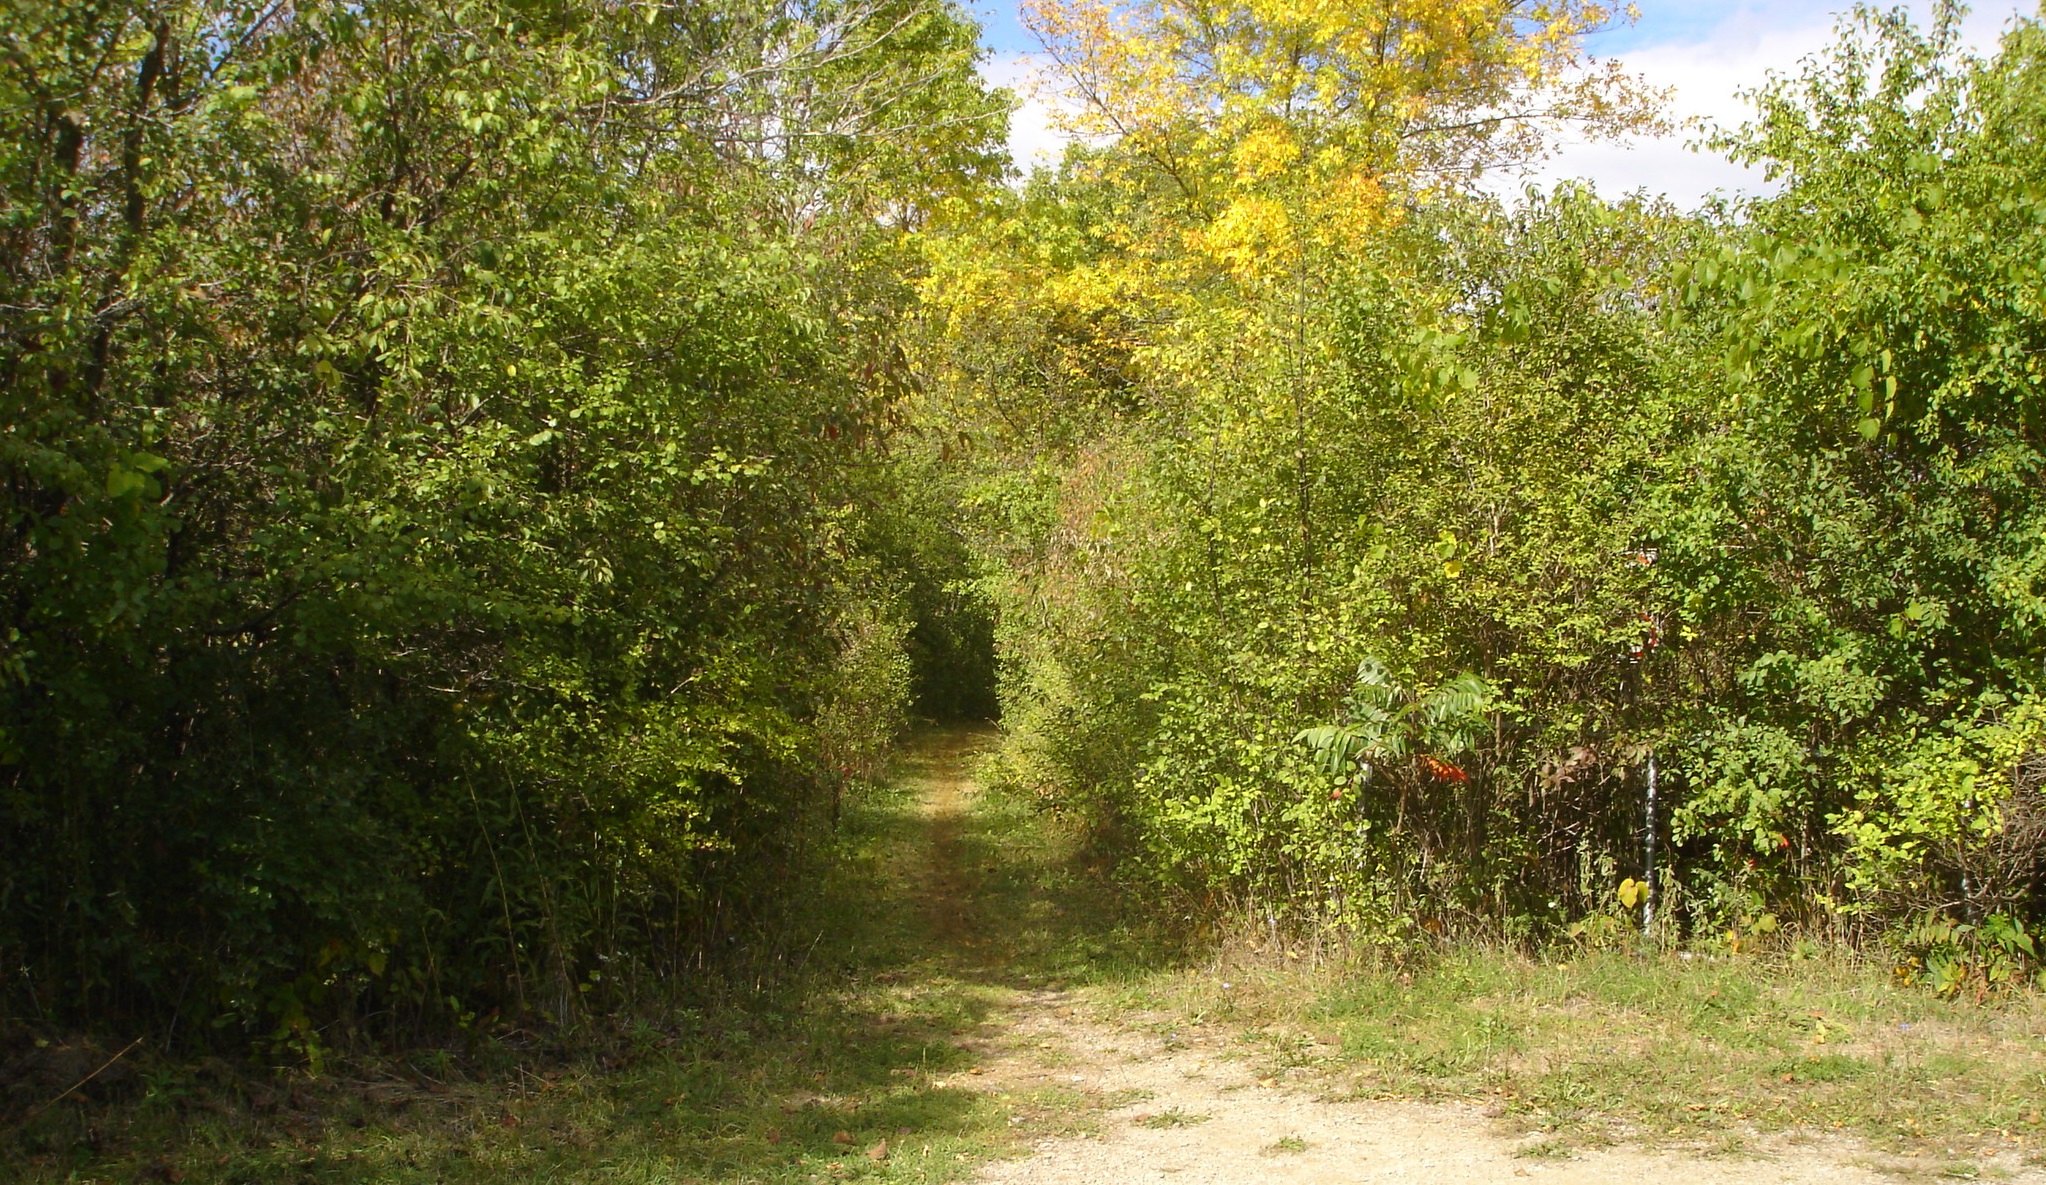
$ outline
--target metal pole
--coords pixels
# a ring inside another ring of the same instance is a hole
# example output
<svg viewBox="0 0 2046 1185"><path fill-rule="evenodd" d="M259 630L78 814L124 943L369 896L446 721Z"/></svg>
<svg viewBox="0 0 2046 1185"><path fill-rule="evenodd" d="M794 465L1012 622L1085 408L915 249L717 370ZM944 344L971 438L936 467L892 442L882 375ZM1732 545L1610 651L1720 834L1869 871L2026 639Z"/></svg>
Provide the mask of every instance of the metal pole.
<svg viewBox="0 0 2046 1185"><path fill-rule="evenodd" d="M1647 759L1646 780L1642 930L1645 938L1651 935L1654 922L1656 898L1656 815L1658 784L1658 772L1655 754L1651 748ZM1636 699L1641 697L1645 675L1645 657L1660 643L1659 623L1650 612L1644 610L1637 614L1638 621L1647 627L1645 635L1632 649ZM1644 568L1654 565L1659 557L1658 548L1641 547L1626 553Z"/></svg>
<svg viewBox="0 0 2046 1185"><path fill-rule="evenodd" d="M1655 755L1651 750L1647 762L1645 857L1643 930L1644 936L1650 935L1654 921L1656 898L1656 831L1657 781L1658 773Z"/></svg>

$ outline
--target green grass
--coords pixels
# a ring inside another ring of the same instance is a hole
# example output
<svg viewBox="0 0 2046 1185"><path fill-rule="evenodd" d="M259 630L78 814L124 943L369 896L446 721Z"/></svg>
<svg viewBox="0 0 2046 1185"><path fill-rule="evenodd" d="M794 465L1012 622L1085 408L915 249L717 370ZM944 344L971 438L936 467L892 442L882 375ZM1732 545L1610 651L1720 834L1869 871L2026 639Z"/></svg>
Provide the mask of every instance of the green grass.
<svg viewBox="0 0 2046 1185"><path fill-rule="evenodd" d="M1159 1113L1138 1116L1135 1121L1138 1126L1153 1130L1168 1130L1192 1126L1208 1121L1211 1117L1205 1114L1192 1114L1175 1107Z"/></svg>
<svg viewBox="0 0 2046 1185"><path fill-rule="evenodd" d="M1570 1146L1562 1141L1551 1139L1540 1139L1524 1145L1517 1149L1515 1153L1516 1157L1528 1159L1551 1159L1568 1158L1572 1152Z"/></svg>
<svg viewBox="0 0 2046 1185"><path fill-rule="evenodd" d="M1587 951L1548 961L1493 949L1448 951L1405 970L1287 966L1264 958L1218 959L1205 968L1138 979L1112 996L1118 1007L1236 1031L1261 1070L1341 1097L1481 1100L1502 1119L1552 1138L1532 1147L1557 1148L1617 1138L1707 1146L1751 1131L1838 1130L1864 1137L1880 1148L1924 1155L2038 1154L2046 1139L2046 1002L2033 992L1983 1002L1946 1000L1891 982L1885 970L1843 953L1813 960Z"/></svg>
<svg viewBox="0 0 2046 1185"><path fill-rule="evenodd" d="M799 923L809 949L802 976L715 1004L644 1011L581 1034L558 1034L545 1050L513 1034L485 1034L469 1048L424 1050L274 1079L215 1063L157 1070L145 1097L111 1106L57 1105L23 1129L0 1131L0 1181L336 1182L670 1182L955 1181L987 1159L1015 1154L1034 1137L1086 1129L1094 1112L1122 1101L1062 1090L991 1092L967 1073L1000 1036L1003 1007L1019 989L1074 985L1156 970L1167 956L1144 928L1123 925L1116 900L1075 862L1072 844L1017 803L986 802L935 824L919 807L920 780L942 770L957 736L935 736L909 750L898 785L853 803L844 825L844 854ZM885 1160L865 1155L885 1138Z"/></svg>
<svg viewBox="0 0 2046 1185"><path fill-rule="evenodd" d="M1257 1073L1339 1097L1474 1100L1531 1137L1521 1155L1543 1158L1616 1138L1738 1153L1753 1132L1835 1129L1964 1170L1997 1152L2046 1159L2046 1003L2032 993L1982 1003L1938 1000L1844 954L1800 959L1575 951L1554 960L1468 947L1395 969L1225 945L1196 959L1085 865L1076 839L1024 802L987 794L927 815L919 795L957 761L955 736L930 738L907 753L898 785L852 804L836 861L797 922L802 971L761 987L630 1014L542 1042L519 1032L479 1032L470 1044L269 1077L220 1063L148 1068L141 1095L113 1105L62 1104L0 1136L0 1182L380 1183L657 1182L781 1185L828 1181L949 1182L1044 1135L1094 1130L1099 1113L1138 1101L1137 1094L991 1088L973 1069L1007 1038L1004 1015L1028 990L1073 989L1087 1007L1169 1036L1202 1027L1230 1037ZM1206 1118L1171 1110L1138 1122L1179 1127ZM1041 1064L1064 1063L1070 1051L1032 1046Z"/></svg>

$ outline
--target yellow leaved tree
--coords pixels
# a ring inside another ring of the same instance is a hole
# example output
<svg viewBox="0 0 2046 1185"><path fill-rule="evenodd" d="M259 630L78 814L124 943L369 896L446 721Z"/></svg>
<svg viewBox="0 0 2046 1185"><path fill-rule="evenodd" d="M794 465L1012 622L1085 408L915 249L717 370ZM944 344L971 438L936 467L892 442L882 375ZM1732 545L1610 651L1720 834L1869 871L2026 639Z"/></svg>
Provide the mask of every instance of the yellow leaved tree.
<svg viewBox="0 0 2046 1185"><path fill-rule="evenodd" d="M1097 401L1138 370L1198 375L1210 364L1203 349L1161 355L1157 347L1221 337L1248 347L1282 329L1272 302L1295 306L1326 262L1364 252L1418 200L1467 186L1483 174L1538 163L1560 132L1599 138L1659 127L1662 94L1587 51L1586 35L1636 17L1632 7L1577 0L1027 0L1023 15L1046 49L1041 90L1076 143L1056 177L1042 177L1021 197L976 210L930 236L924 295L934 331L929 361L954 390L995 404L1029 390L1058 401L1080 390Z"/></svg>
<svg viewBox="0 0 2046 1185"><path fill-rule="evenodd" d="M1029 0L1024 12L1053 66L1046 81L1067 131L1116 146L1107 159L1124 170L1154 173L1152 190L1183 219L1186 244L1237 270L1293 251L1310 239L1355 237L1385 217L1398 192L1467 182L1485 171L1538 161L1559 128L1597 137L1653 126L1660 95L1585 50L1586 35L1637 15L1594 0L1155 0L1126 5L1100 0Z"/></svg>

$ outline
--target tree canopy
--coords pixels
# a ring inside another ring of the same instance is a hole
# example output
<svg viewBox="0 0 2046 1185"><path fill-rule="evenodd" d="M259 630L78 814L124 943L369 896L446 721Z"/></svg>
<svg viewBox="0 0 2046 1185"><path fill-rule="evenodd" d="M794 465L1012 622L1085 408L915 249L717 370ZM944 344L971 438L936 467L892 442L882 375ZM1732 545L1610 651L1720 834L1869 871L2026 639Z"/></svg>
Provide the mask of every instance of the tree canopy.
<svg viewBox="0 0 2046 1185"><path fill-rule="evenodd" d="M1590 0L1042 1L1029 8L1079 140L1056 167L1016 177L1002 149L1011 97L981 82L974 23L947 0L574 4L537 0L102 0L82 5L16 0L0 11L0 984L10 1016L155 1025L167 1041L240 1043L315 1060L332 1041L391 1039L490 1010L561 1021L773 945L776 905L824 858L839 804L875 780L910 716L1002 713L998 782L1086 823L1132 883L1206 905L1233 899L1389 944L1458 927L1532 940L1620 932L1653 882L1664 940L1733 942L1781 927L1859 937L2037 917L2046 858L2046 521L2040 510L2046 28L2019 19L1987 59L1965 53L1951 4L1925 25L1865 8L1716 145L1778 178L1775 193L1691 210L1567 185L1502 204L1473 182L1539 160L1555 136L1658 129L1659 92L1589 54L1586 36L1631 14ZM1988 966L1917 951L1918 969L1948 989ZM1664 812L1644 811L1651 758Z"/></svg>

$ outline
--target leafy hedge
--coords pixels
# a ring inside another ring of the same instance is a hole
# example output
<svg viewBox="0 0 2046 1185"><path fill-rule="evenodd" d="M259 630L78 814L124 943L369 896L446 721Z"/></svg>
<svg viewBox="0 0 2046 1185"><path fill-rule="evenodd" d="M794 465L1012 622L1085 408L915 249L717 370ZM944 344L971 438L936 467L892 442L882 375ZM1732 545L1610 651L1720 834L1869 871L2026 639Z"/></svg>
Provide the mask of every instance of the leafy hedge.
<svg viewBox="0 0 2046 1185"><path fill-rule="evenodd" d="M1659 770L1658 875L1666 927L1736 942L1783 919L1848 928L1943 913L1971 921L2037 913L2046 865L2038 771L2046 656L2042 592L2041 234L2046 234L2046 29L2020 20L1992 61L1965 56L1950 7L1927 29L1867 11L1845 21L1833 52L1760 96L1757 120L1722 143L1781 182L1775 196L1693 213L1564 188L1508 211L1413 164L1396 211L1330 230L1325 194L1294 170L1261 181L1245 162L1291 136L1304 153L1330 133L1312 114L1237 130L1192 110L1175 134L1212 136L1235 173L1186 183L1163 151L1125 141L1078 149L1009 205L1005 221L959 226L933 243L928 356L948 381L932 406L983 423L979 531L1004 608L1005 706L1015 731L1000 772L1059 808L1080 811L1162 883L1340 922L1382 937L1462 926L1536 936L1643 907L1648 758ZM1486 727L1401 733L1389 722L1461 680L1483 693ZM1259 186L1264 238L1201 253L1245 205L1229 186ZM1005 300L987 276L1021 274L1033 258L1042 278ZM1189 226L1181 252L1141 234L1159 223ZM1121 318L1095 311L1112 279ZM989 374L1049 375L1003 389Z"/></svg>
<svg viewBox="0 0 2046 1185"><path fill-rule="evenodd" d="M0 986L9 1016L276 1040L300 1047L493 1008L559 1017L658 975L686 977L795 867L845 781L870 772L908 704L906 579L869 558L888 404L902 383L885 324L904 296L884 262L928 195L994 175L1005 107L972 73L973 26L939 3L660 7L454 1L284 4L118 2L12 6L0 63L0 522ZM805 78L804 105L785 100L788 77Z"/></svg>

